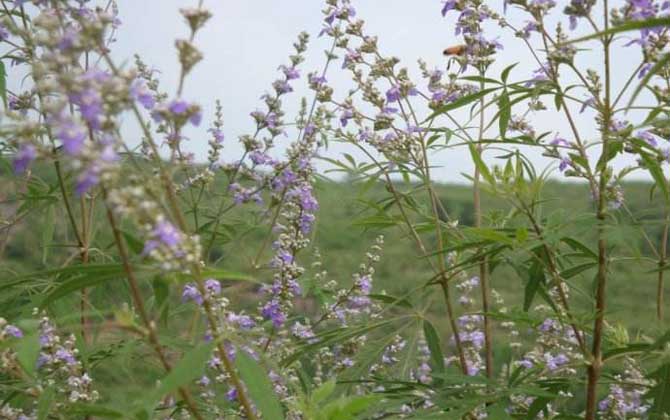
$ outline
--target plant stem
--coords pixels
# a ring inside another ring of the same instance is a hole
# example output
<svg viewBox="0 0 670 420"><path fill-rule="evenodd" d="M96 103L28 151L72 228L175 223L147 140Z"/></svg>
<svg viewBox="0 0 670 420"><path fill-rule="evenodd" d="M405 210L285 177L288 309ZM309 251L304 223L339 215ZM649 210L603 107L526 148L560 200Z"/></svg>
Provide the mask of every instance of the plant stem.
<svg viewBox="0 0 670 420"><path fill-rule="evenodd" d="M493 357L492 334L489 314L490 310L489 303L488 265L486 256L482 256L479 265L479 271L484 327L484 336L485 364L486 374L489 379L493 378ZM473 192L473 203L475 215L475 227L479 230L482 226L481 187L481 174L477 165L475 165ZM484 115L485 97L480 98L479 130L478 141L476 146L476 150L480 160L482 159L483 147L482 142L484 135L485 113ZM483 79L480 83L480 91L484 91L485 85ZM482 78L486 77L483 69L480 73Z"/></svg>
<svg viewBox="0 0 670 420"><path fill-rule="evenodd" d="M601 160L606 163L600 171L600 179L598 193L597 219L598 223L598 270L596 280L596 311L594 324L591 362L587 370L588 380L586 394L586 420L594 420L596 415L597 397L597 389L603 363L602 358L602 343L606 305L606 288L608 276L607 257L607 244L605 226L607 211L607 202L606 191L608 179L607 158L609 154L609 134L611 119L611 85L610 62L610 49L611 37L607 34L602 40L604 51L605 85L605 98L603 106L602 137L602 145ZM609 30L608 0L603 0L604 12L604 31Z"/></svg>
<svg viewBox="0 0 670 420"><path fill-rule="evenodd" d="M658 265L657 296L657 317L658 321L663 322L664 318L664 277L667 254L667 249L668 235L670 227L670 214L667 202L666 204L663 231L662 235Z"/></svg>

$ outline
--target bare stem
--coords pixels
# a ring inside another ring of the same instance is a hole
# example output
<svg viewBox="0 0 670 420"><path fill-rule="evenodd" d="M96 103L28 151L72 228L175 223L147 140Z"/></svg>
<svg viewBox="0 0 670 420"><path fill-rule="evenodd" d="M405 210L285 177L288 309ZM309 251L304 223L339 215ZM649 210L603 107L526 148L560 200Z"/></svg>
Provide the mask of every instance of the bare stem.
<svg viewBox="0 0 670 420"><path fill-rule="evenodd" d="M605 226L607 211L607 202L606 191L608 179L608 170L606 165L600 172L597 213L598 229L598 270L596 280L596 293L595 302L596 310L593 333L592 356L587 375L588 379L586 394L586 420L595 420L597 404L597 389L603 364L602 357L602 343L606 305L606 288L608 276L607 258L607 244ZM610 52L611 36L607 35L602 39L604 49L605 93L603 108L601 160L606 160L609 153L609 134L611 119L611 91ZM603 0L604 12L604 31L609 29L608 0Z"/></svg>
<svg viewBox="0 0 670 420"><path fill-rule="evenodd" d="M664 277L667 254L667 249L668 235L670 228L670 213L667 207L669 205L666 203L663 232L660 247L660 251L658 265L657 296L657 319L662 323L664 319Z"/></svg>
<svg viewBox="0 0 670 420"><path fill-rule="evenodd" d="M493 359L492 334L489 313L490 312L489 301L488 263L486 256L482 256L479 265L479 271L484 327L484 342L486 375L490 380L493 376ZM481 185L481 174L479 168L475 166L473 193L473 203L475 215L475 227L478 229L482 227ZM475 149L481 158L483 151L483 144L480 143L484 135L485 116L484 111L485 100L483 96L480 100L480 114L478 142ZM483 80L480 84L480 91L484 91L485 85ZM483 70L480 76L485 77Z"/></svg>

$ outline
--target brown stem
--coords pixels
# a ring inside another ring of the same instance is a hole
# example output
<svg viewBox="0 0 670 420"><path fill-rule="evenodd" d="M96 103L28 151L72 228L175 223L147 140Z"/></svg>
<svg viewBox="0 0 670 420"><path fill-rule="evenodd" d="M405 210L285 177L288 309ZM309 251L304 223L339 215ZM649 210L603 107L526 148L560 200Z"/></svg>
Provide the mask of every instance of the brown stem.
<svg viewBox="0 0 670 420"><path fill-rule="evenodd" d="M585 420L595 420L597 404L597 389L603 363L602 358L602 342L604 327L604 319L606 307L606 287L608 278L607 255L607 246L605 226L607 207L606 192L608 177L608 170L606 165L601 169L599 182L597 215L598 227L598 270L596 280L596 317L594 322L592 352L592 359L587 371L586 409ZM611 118L611 85L610 62L610 50L611 36L605 36L602 40L604 49L605 87L605 98L603 106L602 137L602 143L601 160L605 161L609 155L609 134ZM604 12L604 30L607 31L609 27L609 14L608 0L603 0Z"/></svg>
<svg viewBox="0 0 670 420"><path fill-rule="evenodd" d="M664 319L664 277L667 253L667 249L668 235L670 227L670 216L667 209L666 210L665 219L661 242L658 266L657 297L657 319L662 322Z"/></svg>
<svg viewBox="0 0 670 420"><path fill-rule="evenodd" d="M149 317L145 307L143 298L139 289L139 285L131 266L129 262L129 255L114 216L110 208L108 206L106 213L112 230L114 238L128 282L133 303L147 332L148 338L151 346L159 358L162 365L166 372L170 372L172 368L160 343L155 327L155 323ZM205 420L199 411L195 402L187 389L179 386L178 392L187 405L189 410L194 417L200 420Z"/></svg>

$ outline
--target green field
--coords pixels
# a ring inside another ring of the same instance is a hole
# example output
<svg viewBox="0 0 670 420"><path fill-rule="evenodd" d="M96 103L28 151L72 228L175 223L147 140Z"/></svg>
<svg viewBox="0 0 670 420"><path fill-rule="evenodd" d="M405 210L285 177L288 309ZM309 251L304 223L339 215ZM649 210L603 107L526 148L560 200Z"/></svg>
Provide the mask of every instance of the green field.
<svg viewBox="0 0 670 420"><path fill-rule="evenodd" d="M432 276L430 268L399 223L395 225L380 220L372 203L380 203L389 194L380 186L366 187L346 182L332 182L323 180L316 184L320 208L313 244L319 250L330 278L346 284L357 269L366 250L380 233L386 237L382 260L377 267L375 289L395 295L401 295L427 282ZM653 306L655 299L656 278L654 261L641 229L625 210L613 211L609 231L610 245L615 259L624 257L625 261L613 261L610 267L613 274L609 289L609 320L623 322L632 330L655 325ZM49 176L45 176L45 184L34 181L33 199L40 202L23 220L9 231L9 239L5 244L1 267L3 271L23 274L42 270L56 262L64 263L73 252L66 218L60 209L48 206L49 199L57 197L57 191L48 191ZM259 257L259 251L269 232L269 216L259 211L253 220L243 219L233 212L227 217L224 229L228 243L221 243L212 254L218 267L250 275L259 282L268 282L271 274L266 267L272 247L266 245ZM545 186L542 216L551 237L573 235L593 247L594 231L588 226L593 218L587 188L579 184L551 182ZM645 183L625 184L626 203L631 212L645 219L647 236L656 246L660 238L662 211L657 199L650 202L649 185ZM469 226L473 220L471 189L465 185L442 184L436 187L451 219L458 219L461 226ZM508 268L496 268L492 276L492 287L503 295L510 306L518 305L523 297L524 279ZM105 262L106 251L112 247L111 238L105 228L101 205L96 210L97 224L92 258L100 262ZM510 205L491 195L484 195L483 204L488 222L494 223L509 211ZM573 279L574 284L586 292L590 290L594 272L590 269ZM18 205L11 200L16 197L6 189L4 211L7 215ZM305 251L301 257L305 267L310 267L314 256ZM3 306L16 308L5 293ZM422 191L415 191L414 195L421 206ZM113 285L114 290L124 289L124 282L119 282ZM411 191L413 186L397 185L400 190ZM390 207L387 214L397 214L397 209ZM303 281L310 282L309 269ZM426 240L435 242L427 233ZM553 220L565 220L555 225ZM441 311L437 304L434 311Z"/></svg>

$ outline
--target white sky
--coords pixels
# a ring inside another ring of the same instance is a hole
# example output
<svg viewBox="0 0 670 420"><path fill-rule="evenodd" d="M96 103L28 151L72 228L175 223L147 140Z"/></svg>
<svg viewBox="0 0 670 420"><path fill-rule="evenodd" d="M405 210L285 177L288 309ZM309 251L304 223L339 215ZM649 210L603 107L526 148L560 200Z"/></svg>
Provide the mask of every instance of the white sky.
<svg viewBox="0 0 670 420"><path fill-rule="evenodd" d="M242 148L237 142L238 135L253 132L254 125L248 113L263 106L259 98L278 76L277 67L286 62L298 33L304 29L312 36L306 62L300 66L302 76L323 66L324 51L329 45L329 39L316 37L321 28L323 2L319 0L206 0L205 5L214 15L196 39L196 44L206 57L191 74L186 83L185 98L199 102L205 109L205 117L201 129L190 133L190 149L202 160L206 155L207 143L206 126L211 122L214 100L221 99L224 109L226 142L223 158L229 161L239 158ZM444 68L447 62L440 52L446 47L460 42L454 34L454 12L445 20L440 14L441 2L437 0L358 0L353 2L359 17L366 21L366 33L379 36L379 44L383 54L398 56L414 75L419 88L425 90L425 82L419 78L417 59L422 58L432 67ZM178 12L178 8L196 5L197 0L119 0L121 25L113 50L117 60L130 59L138 52L150 66L160 70L163 87L173 94L178 70L173 39L187 36L187 28ZM522 43L494 26L487 36L499 36L506 49L502 53L504 63L495 67L491 72L498 76L503 66L519 61L509 80L525 80L538 66ZM432 159L440 168L433 171L440 181L464 182L461 172L472 172L468 150L451 150L435 155ZM614 70L615 86L621 85L639 62L641 54L632 48L614 48ZM533 116L538 132L552 130L571 140L565 117L553 110ZM297 89L284 100L288 121L292 118L303 94L311 101L311 92L304 87L304 77L293 85ZM328 77L339 98L344 97L351 83L339 64L332 67ZM594 111L575 115L580 128L587 136L594 135ZM578 64L602 67L599 53L586 53L579 56ZM327 154L333 158L346 151L362 159L351 146L332 144ZM506 17L518 27L528 18L517 11L509 11ZM541 168L551 162L531 152L532 159ZM590 33L586 23L582 22L574 35ZM491 1L491 7L502 8L502 0ZM553 99L546 99L546 106L553 109ZM583 97L585 92L574 90L573 94ZM560 10L568 0L558 0ZM524 113L523 106L514 112Z"/></svg>

